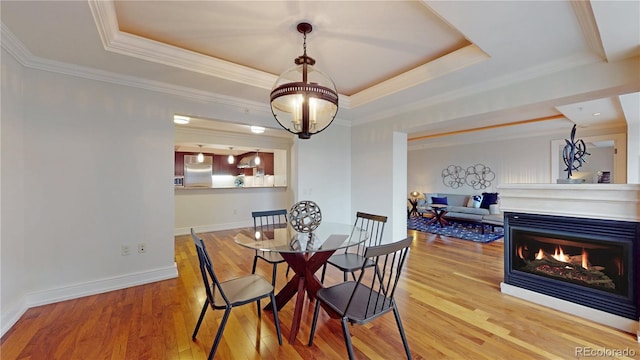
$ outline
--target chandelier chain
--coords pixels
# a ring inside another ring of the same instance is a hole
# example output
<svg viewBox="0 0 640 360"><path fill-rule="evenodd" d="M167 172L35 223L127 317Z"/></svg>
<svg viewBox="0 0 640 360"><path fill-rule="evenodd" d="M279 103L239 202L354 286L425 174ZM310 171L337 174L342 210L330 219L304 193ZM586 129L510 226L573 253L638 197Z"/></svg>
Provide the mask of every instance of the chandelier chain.
<svg viewBox="0 0 640 360"><path fill-rule="evenodd" d="M306 48L306 42L307 32L304 32L303 37L303 56L307 57Z"/></svg>

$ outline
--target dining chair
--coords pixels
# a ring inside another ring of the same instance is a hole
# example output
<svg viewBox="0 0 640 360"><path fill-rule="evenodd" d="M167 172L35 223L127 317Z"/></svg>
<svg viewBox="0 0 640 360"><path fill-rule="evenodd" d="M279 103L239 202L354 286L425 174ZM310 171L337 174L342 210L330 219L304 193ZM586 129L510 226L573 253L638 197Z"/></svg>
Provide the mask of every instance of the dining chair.
<svg viewBox="0 0 640 360"><path fill-rule="evenodd" d="M361 228L365 230L364 232L359 232L360 236L369 236L366 240L346 249L343 253L338 253L331 256L323 266L321 277L321 282L324 282L327 265L331 265L337 268L343 272L344 281L348 280L348 273L351 273L353 280L355 280L355 271L359 270L363 264L370 266L373 264L368 263L363 255L366 248L371 246L375 246L380 244L382 240L385 225L387 221L387 216L375 215L361 212L357 212L354 228ZM357 241L355 238L351 240Z"/></svg>
<svg viewBox="0 0 640 360"><path fill-rule="evenodd" d="M216 351L219 344L232 308L254 302L258 302L258 315L261 316L259 304L261 299L269 297L273 306L274 320L278 338L279 344L282 345L280 325L276 305L273 285L261 276L253 274L224 281L220 281L215 274L212 263L209 256L202 239L198 237L192 227L191 234L197 251L199 262L199 266L205 288L206 298L198 320L192 335L192 340L195 340L206 311L209 306L214 310L224 309L225 311L216 334L215 339L209 354L208 359L213 359Z"/></svg>
<svg viewBox="0 0 640 360"><path fill-rule="evenodd" d="M343 334L350 360L355 356L347 323L363 325L389 312L393 311L408 360L412 359L405 333L395 301L394 296L413 237L409 237L397 242L369 247L364 251L364 257L373 263L373 266L362 265L358 281L347 281L325 288L319 289L316 295L317 300L315 307L308 346L312 346L320 308L322 306L332 317L341 319Z"/></svg>
<svg viewBox="0 0 640 360"><path fill-rule="evenodd" d="M261 234L272 232L277 228L282 228L287 226L287 209L280 209L278 210L258 211L252 212L254 227L254 236L257 241L266 238ZM262 251L256 249L253 261L252 274L255 273L258 259L261 259L272 265L272 285L275 287L278 264L286 262L278 252ZM289 271L289 267L288 265L286 274L288 277Z"/></svg>

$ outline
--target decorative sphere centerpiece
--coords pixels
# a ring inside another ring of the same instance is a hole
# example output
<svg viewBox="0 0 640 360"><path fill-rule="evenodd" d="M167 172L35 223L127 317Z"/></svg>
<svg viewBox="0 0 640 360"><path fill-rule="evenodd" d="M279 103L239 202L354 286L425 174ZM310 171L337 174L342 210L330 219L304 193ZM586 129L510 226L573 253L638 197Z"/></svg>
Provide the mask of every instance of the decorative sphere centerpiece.
<svg viewBox="0 0 640 360"><path fill-rule="evenodd" d="M288 216L290 224L296 231L304 233L309 233L316 229L320 224L322 220L321 212L319 207L315 202L306 200L305 201L301 201L293 205L290 210Z"/></svg>

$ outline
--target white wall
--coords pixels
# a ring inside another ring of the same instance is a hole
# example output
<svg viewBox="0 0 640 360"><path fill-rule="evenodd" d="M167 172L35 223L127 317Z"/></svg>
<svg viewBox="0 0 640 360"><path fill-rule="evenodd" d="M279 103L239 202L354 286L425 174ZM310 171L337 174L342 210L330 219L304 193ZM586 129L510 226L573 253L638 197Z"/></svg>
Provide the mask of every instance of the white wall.
<svg viewBox="0 0 640 360"><path fill-rule="evenodd" d="M25 67L2 49L2 111L1 236L0 242L2 281L0 285L2 333L6 332L29 307L178 276L174 260L174 188L172 182L174 170L174 135L173 114L177 113L229 121L244 112L228 103L222 104L119 85ZM246 194L249 205L254 200L266 205L272 197ZM121 255L122 244L131 245L132 253L126 257ZM147 252L139 255L135 249L140 242L146 243ZM225 199L216 206L228 206L235 200Z"/></svg>
<svg viewBox="0 0 640 360"><path fill-rule="evenodd" d="M603 129L592 129L586 128L582 130L575 140L583 140L590 154L585 158L587 162L583 164L584 166L578 171L572 171L572 178L584 178L586 182L597 182L597 171L603 170L607 172L607 167L611 172L611 183L622 184L627 183L627 171L628 143L626 134L627 130L623 125L620 130L616 131L615 128L611 128L606 131ZM564 171L565 167L562 152L566 145L567 137L566 138L553 140L551 152L558 155L552 158L552 166L551 183L558 179L565 179L568 173ZM605 162L599 162L604 157L599 155L597 149L589 145L589 143L597 142L612 141L614 146L610 150L609 160Z"/></svg>
<svg viewBox="0 0 640 360"><path fill-rule="evenodd" d="M162 101L154 95L139 90L37 70L26 70L23 115L24 137L24 238L8 240L20 242L29 258L24 277L23 289L29 306L154 280L177 276L173 253L173 187L168 180L173 177L173 128L171 112L159 105ZM121 245L129 245L134 250L129 256L121 256ZM138 243L146 243L147 252L139 255L135 250Z"/></svg>
<svg viewBox="0 0 640 360"><path fill-rule="evenodd" d="M417 150L409 150L408 155L408 175L407 192L416 191L422 192L472 194L484 192L495 192L498 185L504 183L549 183L550 173L550 139L545 135L532 138L506 139L506 140L455 146ZM455 189L444 184L442 178L442 171L451 165L458 165L465 169L478 163L487 166L495 173L496 178L486 190L475 190L466 184L459 188Z"/></svg>
<svg viewBox="0 0 640 360"><path fill-rule="evenodd" d="M175 189L175 235L189 234L192 226L196 232L201 232L234 229L253 226L251 211L282 209L289 209L292 203L290 191L286 188L228 188L226 189Z"/></svg>
<svg viewBox="0 0 640 360"><path fill-rule="evenodd" d="M636 119L628 123L628 147L627 170L627 183L633 183L637 184L640 183L640 119L636 117Z"/></svg>
<svg viewBox="0 0 640 360"><path fill-rule="evenodd" d="M24 81L22 67L2 49L2 79L1 86L2 102L0 118L0 255L0 336L5 333L8 329L26 309L27 305L23 301L27 292L25 288L25 278L30 262L25 260L26 242L24 223L25 204L24 167L24 123L22 111L24 106L23 97L23 86Z"/></svg>
<svg viewBox="0 0 640 360"><path fill-rule="evenodd" d="M551 183L551 142L567 137L567 133L557 133L534 136L475 143L461 146L450 146L412 150L408 151L408 173L407 192L415 191L431 193L478 194L484 192L497 192L497 185L513 183ZM488 188L477 190L466 184L456 189L446 186L442 180L442 170L451 165L458 165L465 169L476 164L482 164L490 168L495 174L495 179ZM601 129L588 132L590 136L600 134L604 135L615 130Z"/></svg>
<svg viewBox="0 0 640 360"><path fill-rule="evenodd" d="M294 173L292 185L294 189L294 201L309 200L316 202L321 209L323 221L343 223L351 223L354 219L356 213L352 214L351 197L351 151L350 144L351 132L350 127L343 126L334 121L328 128L306 140L296 139L292 159L292 173Z"/></svg>
<svg viewBox="0 0 640 360"><path fill-rule="evenodd" d="M392 180L393 184L392 189L393 214L396 215L391 220L392 236L391 241L397 241L407 236L407 223L405 220L405 215L407 207L405 199L407 190L402 188L407 182L408 157L407 154L408 149L407 142L407 136L405 133L393 132L392 175Z"/></svg>
<svg viewBox="0 0 640 360"><path fill-rule="evenodd" d="M598 171L608 171L610 174L612 183L616 175L613 168L614 150L614 146L606 147L587 147L587 151L589 155L585 157L585 161L582 167L577 171L573 170L572 175L584 178L585 183L598 183ZM566 166L562 160L561 165L557 171L565 177L567 173L565 170ZM557 155L562 158L562 153Z"/></svg>
<svg viewBox="0 0 640 360"><path fill-rule="evenodd" d="M627 150L628 154L627 159L627 183L640 183L640 110L638 105L640 102L640 92L636 92L634 93L626 94L619 97L627 124Z"/></svg>
<svg viewBox="0 0 640 360"><path fill-rule="evenodd" d="M406 135L404 135L404 152L399 155L397 151L402 151L402 145L398 149L395 143L398 139L393 132L384 132L376 131L375 124L366 124L352 128L351 146L352 160L352 194L351 203L354 212L360 211L373 214L388 216L388 221L385 227L383 242L390 242L400 240L406 236L406 208L402 207L402 212L396 213L394 194L396 187L406 189L406 174L393 174L397 166L393 163L398 157L402 158L401 162L406 164ZM399 231L394 224L404 225L404 231ZM402 169L402 164L400 164L398 169Z"/></svg>

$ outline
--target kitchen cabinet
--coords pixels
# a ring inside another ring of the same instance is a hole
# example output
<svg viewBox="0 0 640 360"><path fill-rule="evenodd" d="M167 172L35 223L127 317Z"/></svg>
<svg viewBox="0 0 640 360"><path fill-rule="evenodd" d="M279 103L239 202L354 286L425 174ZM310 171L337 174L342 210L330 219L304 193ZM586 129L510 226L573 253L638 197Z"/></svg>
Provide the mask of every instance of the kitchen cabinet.
<svg viewBox="0 0 640 360"><path fill-rule="evenodd" d="M234 175L232 176L238 175L242 173L242 169L238 169L236 164L238 159L236 158L233 164L228 164L228 155L215 155L214 158L213 167L213 171L214 175Z"/></svg>
<svg viewBox="0 0 640 360"><path fill-rule="evenodd" d="M213 175L230 175L234 176L242 174L246 176L253 176L253 168L237 169L237 163L242 157L255 155L255 152L249 152L236 156L233 164L228 164L228 155L207 153L203 152L204 155L213 156ZM174 152L174 176L184 176L184 155L197 155L197 152ZM266 152L264 153L260 152L259 156L261 160L261 166L264 170L264 175L274 175L274 154Z"/></svg>
<svg viewBox="0 0 640 360"><path fill-rule="evenodd" d="M261 160L260 168L264 169L264 175L274 175L274 153L264 153L260 152L259 156ZM245 176L249 176L253 175L253 168L246 168L242 169L238 169L240 174L244 173ZM236 163L241 159L246 156L254 156L256 152L251 152L243 154L236 157Z"/></svg>

